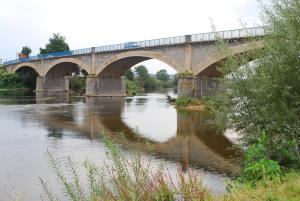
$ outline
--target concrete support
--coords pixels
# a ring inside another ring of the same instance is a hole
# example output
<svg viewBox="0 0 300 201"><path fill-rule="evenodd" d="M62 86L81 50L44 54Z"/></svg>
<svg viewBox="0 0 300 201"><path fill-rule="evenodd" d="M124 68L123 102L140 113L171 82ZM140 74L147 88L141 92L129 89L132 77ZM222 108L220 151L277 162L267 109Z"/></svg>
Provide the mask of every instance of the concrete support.
<svg viewBox="0 0 300 201"><path fill-rule="evenodd" d="M69 76L65 76L64 79L64 91L68 92L69 90L69 81L70 77Z"/></svg>
<svg viewBox="0 0 300 201"><path fill-rule="evenodd" d="M94 96L92 95L96 94L95 87L96 89L96 78L94 74L90 74L92 75L87 75L86 78L86 95L89 96Z"/></svg>
<svg viewBox="0 0 300 201"><path fill-rule="evenodd" d="M219 79L215 77L197 77L196 81L195 96L196 97L198 98L202 98L208 96L214 96L217 92L219 88Z"/></svg>
<svg viewBox="0 0 300 201"><path fill-rule="evenodd" d="M178 82L178 96L185 96L193 98L203 98L207 96L212 96L216 94L219 88L219 82L218 78L202 77L189 77L185 78L180 78Z"/></svg>
<svg viewBox="0 0 300 201"><path fill-rule="evenodd" d="M91 54L91 74L95 74L96 73L95 64L95 47L90 48L92 49Z"/></svg>
<svg viewBox="0 0 300 201"><path fill-rule="evenodd" d="M41 92L44 91L44 77L40 76L39 75L36 79L36 90L37 92Z"/></svg>
<svg viewBox="0 0 300 201"><path fill-rule="evenodd" d="M89 75L86 79L86 95L89 96L126 96L126 82L124 77L118 78L102 78L96 77L93 75Z"/></svg>
<svg viewBox="0 0 300 201"><path fill-rule="evenodd" d="M37 77L36 86L36 92L68 92L69 90L69 76L66 76L62 78L50 77L45 77L47 78L40 76Z"/></svg>
<svg viewBox="0 0 300 201"><path fill-rule="evenodd" d="M194 77L187 77L185 78L180 78L178 81L178 85L177 92L179 97L184 96L190 97L194 97L195 95L195 86L196 78Z"/></svg>

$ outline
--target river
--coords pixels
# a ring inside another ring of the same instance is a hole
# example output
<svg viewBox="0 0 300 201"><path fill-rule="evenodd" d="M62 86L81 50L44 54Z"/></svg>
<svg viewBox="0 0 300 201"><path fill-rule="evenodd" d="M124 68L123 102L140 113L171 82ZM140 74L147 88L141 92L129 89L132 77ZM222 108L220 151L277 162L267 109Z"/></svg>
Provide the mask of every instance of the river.
<svg viewBox="0 0 300 201"><path fill-rule="evenodd" d="M103 142L103 137L108 136L119 144L123 144L122 135L126 137L126 141L145 152L146 157L151 158L154 164L163 163L171 171L175 171L179 165L185 170L189 166L201 174L204 182L213 192L218 193L225 192L225 181L228 176L236 173L239 167L230 161L237 156L238 150L232 149L232 143L225 137L217 133L210 116L204 113L182 111L177 109L166 101L166 93L150 93L133 97L121 98L92 98L59 96L48 98L39 94L8 92L0 92L0 200L9 200L9 196L19 193L24 200L40 200L41 188L38 184L38 177L46 178L55 187L55 177L48 165L46 154L47 150L59 157L70 156L78 162L82 162L87 159L101 165L106 159L106 149ZM151 151L144 150L145 140L152 145Z"/></svg>

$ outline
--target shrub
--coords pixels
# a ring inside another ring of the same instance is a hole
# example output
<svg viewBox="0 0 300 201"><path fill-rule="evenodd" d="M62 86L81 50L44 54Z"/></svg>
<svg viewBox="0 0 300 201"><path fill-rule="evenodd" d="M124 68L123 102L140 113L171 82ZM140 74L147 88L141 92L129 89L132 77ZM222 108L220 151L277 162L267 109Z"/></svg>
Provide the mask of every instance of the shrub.
<svg viewBox="0 0 300 201"><path fill-rule="evenodd" d="M188 71L183 71L185 72L177 73L176 76L178 79L183 78L185 78L194 77L193 73Z"/></svg>
<svg viewBox="0 0 300 201"><path fill-rule="evenodd" d="M127 95L131 96L136 95L136 94L138 91L138 86L136 82L135 81L129 80L127 78L126 83L126 91Z"/></svg>
<svg viewBox="0 0 300 201"><path fill-rule="evenodd" d="M257 141L257 142L252 145L246 150L244 162L244 167L238 180L242 182L246 182L253 184L260 180L272 180L277 179L280 177L281 173L281 169L279 165L276 161L268 159L266 155L265 147L268 140L268 136L264 133L263 132Z"/></svg>
<svg viewBox="0 0 300 201"><path fill-rule="evenodd" d="M21 77L17 74L13 73L8 73L4 71L1 71L0 74L0 88L20 88L24 87L22 81Z"/></svg>
<svg viewBox="0 0 300 201"><path fill-rule="evenodd" d="M186 106L190 104L191 103L191 99L185 96L182 96L177 98L175 103L177 107L178 106Z"/></svg>
<svg viewBox="0 0 300 201"><path fill-rule="evenodd" d="M85 92L86 82L84 77L72 76L71 76L69 80L70 82L70 89L76 92L80 92L81 93Z"/></svg>

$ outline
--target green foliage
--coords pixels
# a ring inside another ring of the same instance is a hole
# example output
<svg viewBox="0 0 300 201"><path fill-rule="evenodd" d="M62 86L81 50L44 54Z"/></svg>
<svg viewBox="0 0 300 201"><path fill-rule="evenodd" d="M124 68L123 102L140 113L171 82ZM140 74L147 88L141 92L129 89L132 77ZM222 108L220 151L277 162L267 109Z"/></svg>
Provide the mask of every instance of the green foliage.
<svg viewBox="0 0 300 201"><path fill-rule="evenodd" d="M262 180L275 180L279 178L281 174L281 169L279 165L276 161L266 158L266 153L265 149L266 143L270 140L268 139L269 137L264 133L262 133L257 142L253 144L246 150L244 164L244 168L238 180L238 181L248 183L255 184L257 181Z"/></svg>
<svg viewBox="0 0 300 201"><path fill-rule="evenodd" d="M190 104L191 103L191 99L190 98L185 96L180 96L182 97L178 97L176 100L175 105L178 106L186 106Z"/></svg>
<svg viewBox="0 0 300 201"><path fill-rule="evenodd" d="M27 56L28 57L30 55L32 51L30 47L26 46L25 46L23 47L22 48L21 53Z"/></svg>
<svg viewBox="0 0 300 201"><path fill-rule="evenodd" d="M44 54L48 53L57 52L69 51L70 50L68 45L65 41L65 37L62 36L58 33L53 33L53 35L49 40L48 45L47 43L45 49L41 48L40 49L40 54Z"/></svg>
<svg viewBox="0 0 300 201"><path fill-rule="evenodd" d="M86 171L80 171L80 167L78 163L69 157L62 159L55 157L52 153L48 152L48 159L50 166L57 177L57 179L63 190L65 195L64 200L80 201L117 200L123 201L124 200L132 201L145 200L165 201L172 200L193 200L208 201L213 199L208 189L203 186L199 175L188 169L185 174L179 167L176 176L176 182L171 178L170 173L162 167L156 169L151 166L151 162L144 159L140 153L132 149L128 150L130 158L115 144L110 140L106 138L105 143L108 150L107 155L111 162L110 165L105 165L100 167L86 160L83 165ZM46 181L40 177L39 179L43 192L42 199L45 200L57 201L58 200ZM85 177L88 182L86 185L83 184L82 173L86 173Z"/></svg>
<svg viewBox="0 0 300 201"><path fill-rule="evenodd" d="M133 81L134 79L134 74L130 68L128 71L126 71L124 75L127 79L128 80Z"/></svg>
<svg viewBox="0 0 300 201"><path fill-rule="evenodd" d="M269 35L260 40L264 45L263 49L248 52L242 55L236 55L232 56L229 48L223 43L221 47L228 58L223 64L221 70L225 75L221 84L222 87L220 95L216 97L217 115L224 129L229 128L237 130L242 136L243 142L248 146L255 142L259 135L258 130L263 130L271 136L266 144L266 156L277 161L282 165L291 166L300 166L300 100L300 69L299 51L300 31L300 5L298 0L273 0L269 8L264 8L264 14L265 24L269 26L265 30ZM249 63L252 58L259 58L256 60Z"/></svg>
<svg viewBox="0 0 300 201"><path fill-rule="evenodd" d="M135 69L134 69L137 74L138 78L138 79L143 80L145 80L149 78L149 74L147 69L144 65L140 65L140 66L135 67Z"/></svg>
<svg viewBox="0 0 300 201"><path fill-rule="evenodd" d="M135 78L134 74L131 69L125 72L124 76L125 76L127 80L126 84L127 90L127 94L132 95L136 94L139 91L152 91L158 88L169 88L174 87L174 81L169 79L169 75L168 75L166 70L162 70L158 71L156 77L154 77L150 76L146 67L142 65L135 67L134 72L135 70L136 76Z"/></svg>
<svg viewBox="0 0 300 201"><path fill-rule="evenodd" d="M181 78L185 78L194 77L193 73L188 71L183 71L185 72L177 73L176 75L177 79Z"/></svg>
<svg viewBox="0 0 300 201"><path fill-rule="evenodd" d="M166 70L164 69L160 70L156 73L156 78L161 81L164 81L165 82L169 80L169 76Z"/></svg>
<svg viewBox="0 0 300 201"><path fill-rule="evenodd" d="M21 77L17 74L13 73L8 73L4 71L0 71L0 88L8 89L11 88L23 88L24 86L22 82L22 81Z"/></svg>
<svg viewBox="0 0 300 201"><path fill-rule="evenodd" d="M144 86L145 91L149 91L154 90L158 87L158 80L153 77L147 77L149 78L145 81Z"/></svg>
<svg viewBox="0 0 300 201"><path fill-rule="evenodd" d="M126 81L126 91L127 95L132 96L137 94L138 90L138 86L136 82L135 81L127 80Z"/></svg>
<svg viewBox="0 0 300 201"><path fill-rule="evenodd" d="M231 192L225 195L224 195L218 200L227 201L285 201L296 201L300 200L300 172L289 172L284 175L281 179L281 181L271 180L265 180L257 182L255 186L251 185L242 185L239 183L233 182Z"/></svg>
<svg viewBox="0 0 300 201"><path fill-rule="evenodd" d="M72 90L76 92L83 93L85 92L86 85L86 81L85 77L73 76L71 76L69 80L70 88Z"/></svg>

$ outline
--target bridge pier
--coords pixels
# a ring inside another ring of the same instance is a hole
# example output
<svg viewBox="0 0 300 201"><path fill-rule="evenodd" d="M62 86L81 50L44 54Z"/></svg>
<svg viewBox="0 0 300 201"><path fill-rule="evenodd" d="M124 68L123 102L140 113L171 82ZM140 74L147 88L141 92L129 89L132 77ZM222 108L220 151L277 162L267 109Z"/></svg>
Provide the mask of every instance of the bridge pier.
<svg viewBox="0 0 300 201"><path fill-rule="evenodd" d="M68 92L69 90L69 76L61 77L63 78L51 77L45 77L39 76L37 77L36 86L36 92Z"/></svg>
<svg viewBox="0 0 300 201"><path fill-rule="evenodd" d="M219 88L219 80L218 78L210 77L187 77L185 78L180 78L178 81L178 95L179 97L186 96L192 98L202 98L210 96L214 96L217 92Z"/></svg>
<svg viewBox="0 0 300 201"><path fill-rule="evenodd" d="M105 97L106 96L110 96L114 97L121 96L121 97L126 96L126 80L124 77L118 78L105 78L97 77L94 75L88 75L86 78L86 96L101 96Z"/></svg>
<svg viewBox="0 0 300 201"><path fill-rule="evenodd" d="M40 76L37 76L36 81L36 92L40 92L44 91L44 77Z"/></svg>

